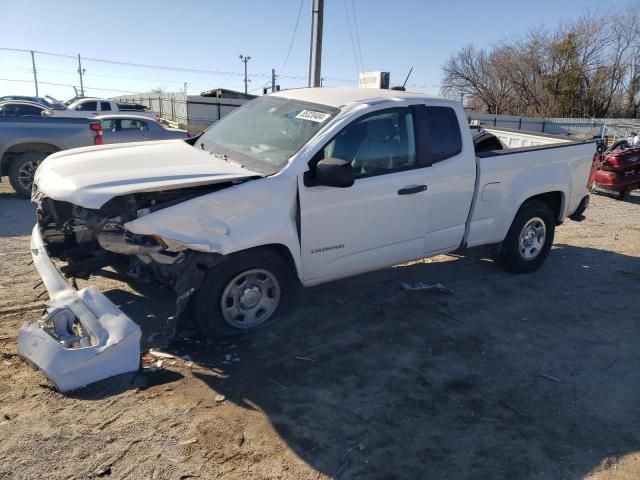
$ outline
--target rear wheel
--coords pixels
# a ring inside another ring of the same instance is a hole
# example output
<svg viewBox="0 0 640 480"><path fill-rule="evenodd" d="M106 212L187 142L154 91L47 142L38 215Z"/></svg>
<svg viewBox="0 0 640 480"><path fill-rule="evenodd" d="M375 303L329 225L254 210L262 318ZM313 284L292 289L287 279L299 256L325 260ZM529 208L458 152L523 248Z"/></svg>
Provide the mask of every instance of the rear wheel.
<svg viewBox="0 0 640 480"><path fill-rule="evenodd" d="M263 325L275 316L290 299L293 281L291 269L285 260L278 252L269 249L237 253L207 272L202 284L195 297L193 307L194 318L202 334L210 338L217 338L247 332Z"/></svg>
<svg viewBox="0 0 640 480"><path fill-rule="evenodd" d="M33 183L36 170L38 166L50 153L46 152L28 152L16 156L12 161L9 170L9 180L11 185L16 192L18 196L25 198L30 198Z"/></svg>
<svg viewBox="0 0 640 480"><path fill-rule="evenodd" d="M623 201L627 201L630 200L631 194L632 189L626 189L624 190L619 192L618 195L618 199Z"/></svg>
<svg viewBox="0 0 640 480"><path fill-rule="evenodd" d="M552 211L548 204L542 201L535 200L525 203L519 210L502 244L498 257L498 262L506 269L515 273L527 273L537 270L546 259L553 243L555 228L555 219Z"/></svg>

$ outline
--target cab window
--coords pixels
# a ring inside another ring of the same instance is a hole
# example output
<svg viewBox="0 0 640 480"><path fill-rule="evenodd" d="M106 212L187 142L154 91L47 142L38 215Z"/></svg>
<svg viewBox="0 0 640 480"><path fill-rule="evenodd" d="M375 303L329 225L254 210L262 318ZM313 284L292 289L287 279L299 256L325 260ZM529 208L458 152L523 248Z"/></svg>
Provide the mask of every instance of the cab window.
<svg viewBox="0 0 640 480"><path fill-rule="evenodd" d="M413 116L409 108L397 108L374 113L357 120L349 125L324 147L322 158L337 158L351 162L355 179L386 174L415 167L416 163Z"/></svg>
<svg viewBox="0 0 640 480"><path fill-rule="evenodd" d="M421 105L415 107L416 119L418 135L419 149L421 153L421 163L428 165L445 160L459 154L462 150L462 143L460 127L455 111L451 107L429 106Z"/></svg>
<svg viewBox="0 0 640 480"><path fill-rule="evenodd" d="M95 101L89 101L83 103L78 106L76 110L79 111L97 111L97 102Z"/></svg>

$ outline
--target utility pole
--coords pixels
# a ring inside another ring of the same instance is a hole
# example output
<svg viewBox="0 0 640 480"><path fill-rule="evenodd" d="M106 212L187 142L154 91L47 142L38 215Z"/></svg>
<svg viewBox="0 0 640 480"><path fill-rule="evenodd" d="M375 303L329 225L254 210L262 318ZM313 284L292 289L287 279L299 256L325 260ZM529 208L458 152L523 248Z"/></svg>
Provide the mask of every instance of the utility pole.
<svg viewBox="0 0 640 480"><path fill-rule="evenodd" d="M315 6L315 0L311 0L312 6L312 10L310 36L309 62L308 73L308 87L312 87L313 55L314 37L315 19L315 15L316 11Z"/></svg>
<svg viewBox="0 0 640 480"><path fill-rule="evenodd" d="M32 64L35 87L36 96L39 96L38 89L38 84L36 68L35 64L35 60L34 51L31 51Z"/></svg>
<svg viewBox="0 0 640 480"><path fill-rule="evenodd" d="M314 56L315 65L314 66L314 76L313 87L321 87L321 64L322 48L323 26L323 18L324 0L314 0L317 2L316 19L315 51Z"/></svg>
<svg viewBox="0 0 640 480"><path fill-rule="evenodd" d="M80 78L80 88L81 96L84 96L83 77L85 71L82 67L80 54L78 54L78 71Z"/></svg>
<svg viewBox="0 0 640 480"><path fill-rule="evenodd" d="M240 60L244 63L244 83L245 87L244 92L246 95L248 92L248 84L247 65L248 61L252 58L248 56L239 55Z"/></svg>
<svg viewBox="0 0 640 480"><path fill-rule="evenodd" d="M272 93L275 93L276 89L276 78L275 69L272 68L271 85L271 89Z"/></svg>
<svg viewBox="0 0 640 480"><path fill-rule="evenodd" d="M321 65L322 47L323 25L323 20L324 0L312 0L312 10L311 33L309 60L309 76L308 87L312 86L317 87L321 86Z"/></svg>
<svg viewBox="0 0 640 480"><path fill-rule="evenodd" d="M184 94L187 95L187 82L184 82Z"/></svg>

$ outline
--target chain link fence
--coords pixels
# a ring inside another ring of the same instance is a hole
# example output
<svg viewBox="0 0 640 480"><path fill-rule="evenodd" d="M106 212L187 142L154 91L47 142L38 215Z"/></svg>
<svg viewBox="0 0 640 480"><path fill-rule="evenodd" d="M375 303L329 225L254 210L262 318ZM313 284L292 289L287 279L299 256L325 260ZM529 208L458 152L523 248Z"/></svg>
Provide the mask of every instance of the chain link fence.
<svg viewBox="0 0 640 480"><path fill-rule="evenodd" d="M640 131L640 120L636 119L586 118L542 118L499 115L467 112L467 121L486 126L492 126L541 133L561 135L569 135L585 139L600 136L609 138L613 140L628 137L631 133Z"/></svg>

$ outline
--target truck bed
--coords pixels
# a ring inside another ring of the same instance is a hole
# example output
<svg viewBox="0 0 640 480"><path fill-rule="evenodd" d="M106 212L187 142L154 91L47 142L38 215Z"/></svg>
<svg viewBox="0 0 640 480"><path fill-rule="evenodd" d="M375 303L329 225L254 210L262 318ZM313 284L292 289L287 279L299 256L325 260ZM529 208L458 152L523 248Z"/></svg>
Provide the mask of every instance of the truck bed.
<svg viewBox="0 0 640 480"><path fill-rule="evenodd" d="M477 176L476 181L476 195L473 202L466 241L468 247L499 242L505 237L515 213L524 200L538 194L552 190L557 202L556 221L560 223L577 209L585 195L595 147L595 141L579 141L566 137L497 128L486 128L485 132L499 138L503 148L494 150L476 151Z"/></svg>

